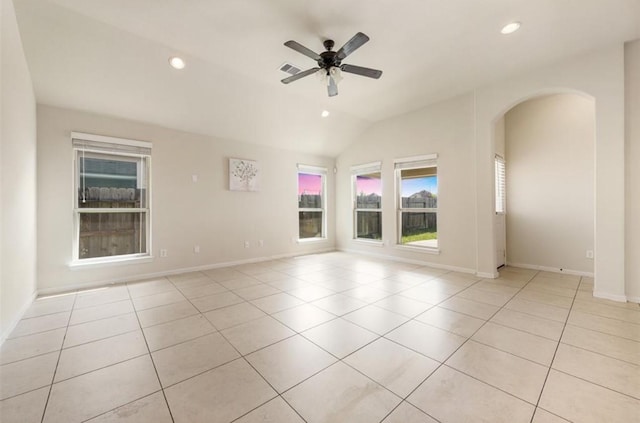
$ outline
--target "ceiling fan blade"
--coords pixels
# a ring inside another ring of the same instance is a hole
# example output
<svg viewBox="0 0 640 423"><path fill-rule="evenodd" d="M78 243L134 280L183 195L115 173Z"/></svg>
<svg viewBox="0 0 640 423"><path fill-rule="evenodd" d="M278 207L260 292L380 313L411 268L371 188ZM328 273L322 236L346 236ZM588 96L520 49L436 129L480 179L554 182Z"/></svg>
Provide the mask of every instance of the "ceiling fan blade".
<svg viewBox="0 0 640 423"><path fill-rule="evenodd" d="M343 72L351 73L371 78L378 79L382 75L382 71L374 69L347 64L343 64L340 68Z"/></svg>
<svg viewBox="0 0 640 423"><path fill-rule="evenodd" d="M320 60L321 59L320 55L319 55L308 48L302 45L295 41L291 40L286 42L285 41L284 45L302 54L307 56L316 61Z"/></svg>
<svg viewBox="0 0 640 423"><path fill-rule="evenodd" d="M337 85L333 77L334 76L329 75L328 78L328 93L329 97L332 97L338 95L338 92Z"/></svg>
<svg viewBox="0 0 640 423"><path fill-rule="evenodd" d="M307 76L313 74L319 70L320 69L319 67L316 67L300 72L294 75L281 80L282 83L286 84L290 83Z"/></svg>
<svg viewBox="0 0 640 423"><path fill-rule="evenodd" d="M368 41L369 41L369 37L363 33L359 32L355 36L350 39L345 45L338 50L337 55L338 60L342 60L352 53Z"/></svg>

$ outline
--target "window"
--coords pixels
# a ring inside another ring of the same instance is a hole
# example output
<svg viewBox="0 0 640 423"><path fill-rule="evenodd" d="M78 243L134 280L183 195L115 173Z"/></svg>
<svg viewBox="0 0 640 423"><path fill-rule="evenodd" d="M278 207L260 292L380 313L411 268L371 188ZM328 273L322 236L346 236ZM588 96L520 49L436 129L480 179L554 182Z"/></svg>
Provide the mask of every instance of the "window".
<svg viewBox="0 0 640 423"><path fill-rule="evenodd" d="M504 158L496 154L495 159L495 210L496 214L504 214L506 211L506 186L505 182L506 174L505 163Z"/></svg>
<svg viewBox="0 0 640 423"><path fill-rule="evenodd" d="M381 162L369 164L358 166L352 168L353 190L354 224L354 239L382 241L382 214L381 205L382 195Z"/></svg>
<svg viewBox="0 0 640 423"><path fill-rule="evenodd" d="M147 142L127 140L86 134L72 133L75 175L74 182L74 210L75 226L74 249L74 263L85 263L103 262L149 256L150 246L150 196L149 183L151 144Z"/></svg>
<svg viewBox="0 0 640 423"><path fill-rule="evenodd" d="M403 245L428 249L438 249L437 216L438 194L437 155L431 155L407 159L397 160L395 164L395 171L398 196L397 200L398 220L398 244Z"/></svg>
<svg viewBox="0 0 640 423"><path fill-rule="evenodd" d="M317 167L298 165L298 204L299 226L299 240L321 239L325 238L326 214L325 187L326 169Z"/></svg>

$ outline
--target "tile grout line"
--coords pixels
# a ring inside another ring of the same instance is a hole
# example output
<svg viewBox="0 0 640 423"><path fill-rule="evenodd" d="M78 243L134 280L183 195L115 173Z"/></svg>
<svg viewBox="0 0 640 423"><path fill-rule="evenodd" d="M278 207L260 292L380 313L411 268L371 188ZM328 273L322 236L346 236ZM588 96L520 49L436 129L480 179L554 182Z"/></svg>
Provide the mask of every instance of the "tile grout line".
<svg viewBox="0 0 640 423"><path fill-rule="evenodd" d="M536 271L516 293L502 306L496 311L477 329L459 346L441 362L436 369L432 372L409 393L409 394L402 399L431 417L428 413L409 401L408 398L421 386L436 372L443 366L452 368L444 363L450 358L459 350L497 314L504 309L505 305L523 290L535 277L540 272ZM482 381L463 372L459 372L493 388L501 391L513 397L526 402L518 397L486 382ZM481 279L470 285L434 306L435 307L458 294L471 288L484 280L489 280L487 279ZM460 371L456 369L452 369L455 371ZM417 322L423 323L418 320Z"/></svg>
<svg viewBox="0 0 640 423"><path fill-rule="evenodd" d="M565 321L559 338L551 361L541 389L535 406L536 407L530 421L532 423L535 417L536 412L540 404L541 399L543 394L550 374L553 367L554 362L567 325L569 320L570 315L581 283L582 283L582 277L581 277L577 287L576 292L574 296Z"/></svg>
<svg viewBox="0 0 640 423"><path fill-rule="evenodd" d="M153 366L156 377L166 405L172 422L175 422L175 420L167 399L159 374L148 343L146 336L142 328L139 318L138 313L134 305L134 311L138 325L143 337L147 349L147 353ZM133 300L128 285L127 288L127 292L128 292L133 304ZM114 410L122 406L122 405L114 408ZM172 282L166 278L170 282L173 286L173 282ZM139 398L132 401L133 402L141 398Z"/></svg>
<svg viewBox="0 0 640 423"><path fill-rule="evenodd" d="M51 395L53 388L53 386L60 361L64 347L64 345L69 327L69 323L71 319L76 301L77 301L77 294L75 294L68 320L67 324L58 355L55 368L51 379L51 383L49 386L49 390L42 413L41 423L43 423L45 418Z"/></svg>

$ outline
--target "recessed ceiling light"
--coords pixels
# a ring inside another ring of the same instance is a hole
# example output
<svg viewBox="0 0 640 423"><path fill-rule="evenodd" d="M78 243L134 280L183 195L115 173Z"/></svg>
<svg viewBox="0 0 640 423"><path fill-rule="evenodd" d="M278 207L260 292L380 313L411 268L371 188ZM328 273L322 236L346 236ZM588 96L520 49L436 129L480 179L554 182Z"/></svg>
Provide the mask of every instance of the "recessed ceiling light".
<svg viewBox="0 0 640 423"><path fill-rule="evenodd" d="M172 67L179 70L184 68L185 66L185 61L181 58L176 56L169 58L169 62Z"/></svg>
<svg viewBox="0 0 640 423"><path fill-rule="evenodd" d="M323 112L322 110L321 116L324 117L328 117L330 113L328 112L330 111L325 110Z"/></svg>
<svg viewBox="0 0 640 423"><path fill-rule="evenodd" d="M506 35L512 33L516 31L521 27L521 23L519 22L513 22L506 25L501 29L501 33Z"/></svg>

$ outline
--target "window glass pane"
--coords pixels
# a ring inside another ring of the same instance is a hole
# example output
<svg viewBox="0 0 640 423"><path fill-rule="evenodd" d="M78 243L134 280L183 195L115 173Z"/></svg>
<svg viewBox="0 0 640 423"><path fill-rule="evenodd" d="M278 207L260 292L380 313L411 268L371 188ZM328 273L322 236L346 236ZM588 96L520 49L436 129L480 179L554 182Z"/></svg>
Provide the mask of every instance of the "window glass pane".
<svg viewBox="0 0 640 423"><path fill-rule="evenodd" d="M79 259L113 256L141 253L146 252L146 213L142 212L108 213L84 213L80 212L80 221Z"/></svg>
<svg viewBox="0 0 640 423"><path fill-rule="evenodd" d="M321 211L306 212L300 211L299 214L299 239L312 238L319 238L323 237L323 212Z"/></svg>
<svg viewBox="0 0 640 423"><path fill-rule="evenodd" d="M79 171L78 204L79 208L141 208L146 207L146 194L142 176L138 173L142 167L142 159L136 161L107 157L103 158L91 157L84 157L79 152Z"/></svg>
<svg viewBox="0 0 640 423"><path fill-rule="evenodd" d="M382 240L382 231L381 212L375 211L357 211L356 216L357 238L377 240Z"/></svg>
<svg viewBox="0 0 640 423"><path fill-rule="evenodd" d="M401 243L407 245L433 247L437 247L437 214L434 212L401 212L402 219L401 230L402 234L401 239Z"/></svg>
<svg viewBox="0 0 640 423"><path fill-rule="evenodd" d="M422 169L409 169L401 171L401 180L402 208L437 208L437 181L436 168L426 168Z"/></svg>
<svg viewBox="0 0 640 423"><path fill-rule="evenodd" d="M370 174L356 176L356 208L366 208L381 209L381 197L382 187L381 174L379 172Z"/></svg>
<svg viewBox="0 0 640 423"><path fill-rule="evenodd" d="M299 208L322 208L322 192L323 190L322 175L302 173L298 173L298 190Z"/></svg>

